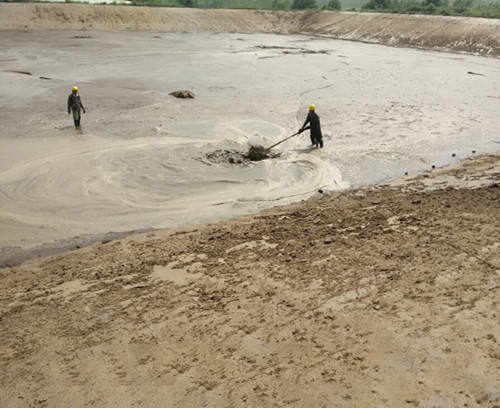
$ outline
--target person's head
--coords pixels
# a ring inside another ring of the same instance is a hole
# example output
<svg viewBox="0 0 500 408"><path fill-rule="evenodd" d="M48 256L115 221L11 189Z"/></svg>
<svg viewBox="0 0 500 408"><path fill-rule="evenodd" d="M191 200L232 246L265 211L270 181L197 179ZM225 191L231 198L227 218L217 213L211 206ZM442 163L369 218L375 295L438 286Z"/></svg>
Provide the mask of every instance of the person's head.
<svg viewBox="0 0 500 408"><path fill-rule="evenodd" d="M78 92L78 88L77 86L73 86L72 89L72 93L75 94Z"/></svg>
<svg viewBox="0 0 500 408"><path fill-rule="evenodd" d="M309 112L315 112L316 108L317 107L313 104L312 103L309 107Z"/></svg>

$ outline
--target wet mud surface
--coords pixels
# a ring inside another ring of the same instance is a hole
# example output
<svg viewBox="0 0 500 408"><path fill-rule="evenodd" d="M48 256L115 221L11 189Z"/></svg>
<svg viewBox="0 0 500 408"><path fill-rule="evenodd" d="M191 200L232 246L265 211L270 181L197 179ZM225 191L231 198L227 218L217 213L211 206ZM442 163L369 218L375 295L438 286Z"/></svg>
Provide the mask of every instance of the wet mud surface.
<svg viewBox="0 0 500 408"><path fill-rule="evenodd" d="M66 240L79 244L104 234L155 228L172 228L213 222L312 197L319 190L331 192L427 170L498 148L497 131L500 126L497 107L499 60L354 43L316 37L250 34L177 34L157 32L89 32L84 37L77 31L2 32L0 63L0 120L2 124L0 162L0 258L10 257ZM291 138L270 151L280 157L248 162L249 146L271 146L298 131L312 102L317 105L326 147L312 150L307 132ZM82 116L82 129L75 129L65 107L70 88L77 84L87 113ZM197 98L178 99L169 94L178 89L190 89Z"/></svg>
<svg viewBox="0 0 500 408"><path fill-rule="evenodd" d="M210 162L216 164L234 164L247 165L252 162L245 153L238 151L234 150L230 150L220 149L222 150L217 150L213 152L205 154L205 158Z"/></svg>
<svg viewBox="0 0 500 408"><path fill-rule="evenodd" d="M206 154L205 157L209 162L216 164L232 164L249 165L250 163L268 159L280 158L280 153L272 152L261 146L251 146L247 152L243 152L235 150L229 150L221 149Z"/></svg>

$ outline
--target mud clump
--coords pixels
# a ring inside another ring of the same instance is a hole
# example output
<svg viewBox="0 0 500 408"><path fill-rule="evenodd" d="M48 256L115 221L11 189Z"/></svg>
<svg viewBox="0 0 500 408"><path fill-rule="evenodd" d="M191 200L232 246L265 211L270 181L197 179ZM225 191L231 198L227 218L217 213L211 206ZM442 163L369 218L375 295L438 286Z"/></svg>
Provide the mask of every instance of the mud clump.
<svg viewBox="0 0 500 408"><path fill-rule="evenodd" d="M268 149L267 149L262 146L258 146L252 145L249 150L248 154L247 155L248 159L252 161L258 161L266 159L272 156L271 155L271 154Z"/></svg>
<svg viewBox="0 0 500 408"><path fill-rule="evenodd" d="M195 98L195 94L192 91L188 90L178 90L170 93L168 94L174 96L177 98L185 98L183 99L190 98Z"/></svg>
<svg viewBox="0 0 500 408"><path fill-rule="evenodd" d="M259 161L270 158L275 158L279 157L279 153L271 153L265 148L261 146L251 146L247 154L239 151L224 149L220 149L205 155L205 158L212 163L221 164L226 163L230 164L234 164L247 165L254 161Z"/></svg>
<svg viewBox="0 0 500 408"><path fill-rule="evenodd" d="M206 159L212 163L221 164L227 163L232 164L249 164L251 161L241 152L234 150L220 149L210 153L205 154Z"/></svg>

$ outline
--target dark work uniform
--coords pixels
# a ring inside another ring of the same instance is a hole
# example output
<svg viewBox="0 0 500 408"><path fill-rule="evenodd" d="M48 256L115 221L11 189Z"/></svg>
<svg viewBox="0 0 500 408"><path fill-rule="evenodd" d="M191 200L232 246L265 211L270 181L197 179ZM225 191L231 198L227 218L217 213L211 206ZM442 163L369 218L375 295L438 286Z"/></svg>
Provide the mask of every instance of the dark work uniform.
<svg viewBox="0 0 500 408"><path fill-rule="evenodd" d="M305 130L310 129L310 133L311 143L316 147L323 147L323 140L320 123L320 119L318 115L314 111L310 111L308 114L306 119L301 129L301 132Z"/></svg>
<svg viewBox="0 0 500 408"><path fill-rule="evenodd" d="M85 108L84 108L79 95L77 94L71 93L68 98L68 112L69 114L71 110L73 114L74 123L76 127L80 126L81 112L80 112L82 108L85 113Z"/></svg>

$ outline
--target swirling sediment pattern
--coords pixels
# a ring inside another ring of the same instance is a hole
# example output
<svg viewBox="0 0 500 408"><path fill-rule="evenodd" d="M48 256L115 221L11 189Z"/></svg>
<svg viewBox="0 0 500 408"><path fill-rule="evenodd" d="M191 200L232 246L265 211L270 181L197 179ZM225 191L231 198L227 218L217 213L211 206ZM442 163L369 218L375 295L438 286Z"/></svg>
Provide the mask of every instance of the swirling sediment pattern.
<svg viewBox="0 0 500 408"><path fill-rule="evenodd" d="M114 33L90 32L83 38L75 31L9 33L1 37L0 76L3 92L0 96L2 130L0 159L0 246L28 249L37 245L67 238L151 228L172 228L211 222L309 198L319 190L330 191L377 182L465 158L473 151L482 152L497 149L495 132L500 126L498 108L500 63L495 59L392 48L302 36L220 34ZM298 131L310 103L315 102L322 122L325 149L311 149L307 131L275 148L281 157L248 165L214 164L202 159L207 153L222 149L248 150L250 144L271 145ZM75 130L64 109L68 91L77 82L88 111L82 118L82 130ZM191 89L196 99L181 100L168 95L174 89ZM32 72L28 76L15 71Z"/></svg>

